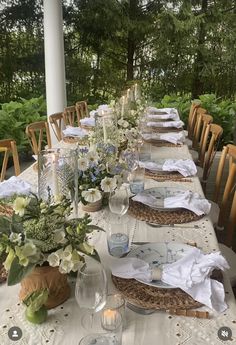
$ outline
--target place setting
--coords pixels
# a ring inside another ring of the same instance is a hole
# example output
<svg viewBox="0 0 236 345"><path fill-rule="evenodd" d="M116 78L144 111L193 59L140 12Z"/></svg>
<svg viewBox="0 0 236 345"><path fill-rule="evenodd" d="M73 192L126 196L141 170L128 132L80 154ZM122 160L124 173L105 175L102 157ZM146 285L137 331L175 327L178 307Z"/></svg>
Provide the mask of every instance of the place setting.
<svg viewBox="0 0 236 345"><path fill-rule="evenodd" d="M184 188L170 187L155 187L153 188L145 189L134 196L130 198L130 203L128 211L129 215L152 225L160 225L181 224L199 220L210 212L211 204L203 197L196 193Z"/></svg>
<svg viewBox="0 0 236 345"><path fill-rule="evenodd" d="M192 182L191 177L195 176L197 172L197 169L195 164L192 160L188 159L163 159L154 161L142 160L138 163L145 168L145 177L153 179L157 181L164 181L168 180L182 182Z"/></svg>

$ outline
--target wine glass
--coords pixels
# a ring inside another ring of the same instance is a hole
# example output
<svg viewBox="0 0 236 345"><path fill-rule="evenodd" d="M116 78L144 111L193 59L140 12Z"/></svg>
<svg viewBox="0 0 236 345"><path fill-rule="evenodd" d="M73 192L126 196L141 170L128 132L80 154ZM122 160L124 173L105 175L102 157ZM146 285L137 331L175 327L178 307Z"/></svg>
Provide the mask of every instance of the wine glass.
<svg viewBox="0 0 236 345"><path fill-rule="evenodd" d="M126 223L121 223L121 217L127 212L129 205L129 197L127 188L123 186L110 194L109 201L109 205L110 211L114 214L118 216L116 220L113 216L109 222L109 228L107 232L107 238L108 250L111 256L121 257L125 255L129 252L129 239L128 228Z"/></svg>
<svg viewBox="0 0 236 345"><path fill-rule="evenodd" d="M122 187L110 193L109 200L109 207L111 212L117 215L118 215L118 221L120 221L121 217L126 213L129 207L129 198L128 191L126 187Z"/></svg>
<svg viewBox="0 0 236 345"><path fill-rule="evenodd" d="M100 311L104 307L106 303L107 289L107 279L105 271L102 265L96 260L91 258L87 258L85 263L82 268L78 272L75 290L75 295L78 305L82 308L86 308L90 310L90 313L86 313L82 318L82 325L85 329L90 330L94 325L94 314Z"/></svg>

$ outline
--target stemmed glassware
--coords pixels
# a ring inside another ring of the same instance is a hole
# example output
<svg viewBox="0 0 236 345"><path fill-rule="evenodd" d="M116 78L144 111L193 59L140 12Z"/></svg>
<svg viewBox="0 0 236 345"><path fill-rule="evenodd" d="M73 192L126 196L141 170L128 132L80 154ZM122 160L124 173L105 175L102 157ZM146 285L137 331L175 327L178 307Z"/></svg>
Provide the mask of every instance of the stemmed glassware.
<svg viewBox="0 0 236 345"><path fill-rule="evenodd" d="M100 311L104 307L106 303L107 289L107 279L105 271L103 267L99 262L92 258L88 258L82 268L78 272L76 283L75 291L75 295L78 305L82 308L86 308L90 310L90 312L85 314L82 318L81 324L85 329L90 330L94 327L94 314Z"/></svg>
<svg viewBox="0 0 236 345"><path fill-rule="evenodd" d="M128 191L126 187L122 187L111 193L109 199L109 207L111 212L117 216L117 218L110 218L109 227L107 234L107 238L108 250L110 254L117 257L121 257L128 253L129 249L129 239L127 223L121 223L121 217L125 215L128 209L129 205L129 196Z"/></svg>
<svg viewBox="0 0 236 345"><path fill-rule="evenodd" d="M128 191L126 187L122 187L118 189L117 189L113 192L110 193L109 200L109 207L111 212L117 215L118 215L118 221L120 222L121 217L126 214L127 211L129 206L129 198Z"/></svg>

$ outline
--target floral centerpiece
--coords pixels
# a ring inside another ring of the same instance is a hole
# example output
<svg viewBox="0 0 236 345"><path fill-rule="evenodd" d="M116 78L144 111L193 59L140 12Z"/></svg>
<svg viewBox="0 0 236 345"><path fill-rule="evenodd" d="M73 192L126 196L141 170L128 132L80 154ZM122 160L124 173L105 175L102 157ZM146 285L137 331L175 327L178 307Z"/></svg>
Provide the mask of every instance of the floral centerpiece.
<svg viewBox="0 0 236 345"><path fill-rule="evenodd" d="M124 182L126 181L127 175L126 166L124 162L117 159L117 150L115 146L108 144L102 144L97 145L97 149L91 150L84 148L79 150L78 168L79 170L78 174L79 196L80 201L85 205L89 203L94 203L100 201L102 198L104 193L111 193Z"/></svg>
<svg viewBox="0 0 236 345"><path fill-rule="evenodd" d="M69 287L67 281L67 273L76 272L82 265L84 260L83 253L98 258L97 254L94 248L88 244L87 240L90 233L95 229L101 229L91 223L90 217L86 214L83 218L73 219L67 219L71 212L71 201L63 196L59 197L55 200L42 201L35 195L27 197L17 197L13 203L13 208L11 213L0 217L0 255L5 254L6 258L3 264L8 272L8 285L12 285L21 282L20 300L26 300L33 292L45 289L49 291L46 305L49 309L63 302L69 297Z"/></svg>

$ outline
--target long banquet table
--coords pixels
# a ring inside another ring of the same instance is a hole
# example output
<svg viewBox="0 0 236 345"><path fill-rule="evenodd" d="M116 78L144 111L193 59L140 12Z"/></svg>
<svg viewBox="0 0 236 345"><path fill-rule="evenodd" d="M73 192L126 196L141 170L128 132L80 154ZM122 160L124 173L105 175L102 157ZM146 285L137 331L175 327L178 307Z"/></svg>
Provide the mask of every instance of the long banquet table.
<svg viewBox="0 0 236 345"><path fill-rule="evenodd" d="M175 316L159 311L151 315L140 315L128 309L126 310L127 324L123 332L123 345L175 345L236 344L236 306L234 297L226 271L224 275L224 284L228 308L224 313L218 314L205 307L200 309L210 311L210 319L200 319L189 317ZM85 332L82 328L80 320L82 313L75 300L73 291L74 281L71 281L72 291L71 297L62 305L50 311L47 322L41 325L34 326L24 319L24 308L19 302L18 298L19 286L7 287L5 283L0 286L0 345L7 345L12 343L7 334L9 328L13 326L19 326L23 333L22 339L15 343L23 345L77 345ZM159 242L174 241L184 243L194 243L206 253L219 250L217 239L211 222L208 216L191 223L187 223L182 227L152 227L127 215L132 242ZM186 145L180 147L152 147L152 159L173 158L192 158ZM115 288L110 278L109 263L109 255L107 250L106 233L100 233L95 239L96 248L107 271L109 293L115 292ZM145 180L145 188L159 186L182 186L202 194L201 186L198 177L193 177L190 182L159 182L149 179ZM108 210L104 209L91 215L95 224L107 230L107 222ZM31 166L19 176L37 188L37 174ZM228 327L233 331L231 340L223 341L218 338L218 330L222 327ZM198 229L192 226L198 224Z"/></svg>

